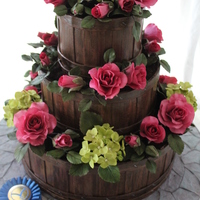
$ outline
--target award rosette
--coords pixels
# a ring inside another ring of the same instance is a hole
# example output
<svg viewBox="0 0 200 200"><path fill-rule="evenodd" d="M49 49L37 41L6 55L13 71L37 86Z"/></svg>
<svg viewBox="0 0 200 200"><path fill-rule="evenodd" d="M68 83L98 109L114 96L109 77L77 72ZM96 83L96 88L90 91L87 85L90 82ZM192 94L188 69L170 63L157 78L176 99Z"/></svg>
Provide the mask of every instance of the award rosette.
<svg viewBox="0 0 200 200"><path fill-rule="evenodd" d="M13 178L5 183L0 190L0 200L41 200L41 193L39 185L34 181L25 177L23 178L19 177L17 178Z"/></svg>

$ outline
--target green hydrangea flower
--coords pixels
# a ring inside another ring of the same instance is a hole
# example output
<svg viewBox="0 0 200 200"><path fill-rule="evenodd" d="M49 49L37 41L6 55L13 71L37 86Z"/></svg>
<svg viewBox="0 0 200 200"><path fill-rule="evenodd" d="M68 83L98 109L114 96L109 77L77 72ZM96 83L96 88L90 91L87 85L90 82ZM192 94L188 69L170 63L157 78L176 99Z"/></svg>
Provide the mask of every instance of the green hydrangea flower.
<svg viewBox="0 0 200 200"><path fill-rule="evenodd" d="M35 90L27 90L29 91L24 90L23 91L15 93L15 99L10 99L7 104L3 108L5 113L4 116L5 120L7 120L7 126L9 127L14 126L13 120L14 116L14 114L21 110L24 110L29 108L33 102L38 102L42 101L40 97L36 92Z"/></svg>
<svg viewBox="0 0 200 200"><path fill-rule="evenodd" d="M119 136L119 134L111 129L114 129L108 124L104 124L101 126L97 125L93 128L92 129L87 131L86 136L84 136L84 140L82 143L82 149L81 147L79 154L82 156L81 161L85 163L89 163L90 167L93 168L94 163L96 163L100 164L102 168L106 168L110 165L117 165L117 160L122 161L123 159L123 153L125 156L125 149L124 145L123 136Z"/></svg>

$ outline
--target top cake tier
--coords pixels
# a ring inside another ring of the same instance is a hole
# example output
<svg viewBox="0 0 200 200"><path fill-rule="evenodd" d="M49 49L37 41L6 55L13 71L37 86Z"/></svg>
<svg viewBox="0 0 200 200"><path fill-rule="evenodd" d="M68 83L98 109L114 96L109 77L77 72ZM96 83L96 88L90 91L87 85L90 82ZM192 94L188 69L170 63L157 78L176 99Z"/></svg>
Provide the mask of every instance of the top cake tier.
<svg viewBox="0 0 200 200"><path fill-rule="evenodd" d="M58 49L59 57L61 61L63 68L68 71L69 70L76 66L79 66L81 70L83 76L88 76L88 70L94 67L103 66L105 63L103 56L105 51L111 48L113 48L115 52L116 56L115 62L121 62L125 60L131 61L141 53L142 48L141 44L143 23L143 18L137 18L137 22L141 23L140 40L136 41L133 35L133 29L135 22L135 18L131 16L132 17L125 17L113 19L109 22L104 23L97 20L93 28L82 28L81 23L82 19L80 18L69 15L65 15L58 18L58 41L59 39Z"/></svg>

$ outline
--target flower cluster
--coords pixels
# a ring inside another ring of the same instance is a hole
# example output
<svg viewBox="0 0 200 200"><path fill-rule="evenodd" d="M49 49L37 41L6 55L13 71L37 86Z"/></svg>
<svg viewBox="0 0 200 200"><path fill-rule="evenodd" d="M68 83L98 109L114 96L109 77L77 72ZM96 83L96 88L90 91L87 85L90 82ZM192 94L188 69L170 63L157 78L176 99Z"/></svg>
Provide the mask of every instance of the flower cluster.
<svg viewBox="0 0 200 200"><path fill-rule="evenodd" d="M150 16L151 15L149 11L148 11L143 8L149 8L154 5L156 4L157 0L130 0L108 1L104 1L102 0L98 1L94 0L82 1L72 1L68 2L67 0L44 0L48 5L49 3L54 5L54 12L59 16L61 16L67 14L72 14L75 16L81 17L87 20L97 19L101 21L106 21L117 16L134 16L141 17L145 18Z"/></svg>
<svg viewBox="0 0 200 200"><path fill-rule="evenodd" d="M94 169L94 164L97 163L103 168L107 168L109 166L116 166L117 164L117 160L123 161L123 153L125 152L124 145L123 136L119 136L119 134L111 129L114 129L108 124L104 124L101 126L97 125L92 129L87 131L86 136L84 136L84 140L82 143L82 148L81 148L79 153L82 157L81 156L81 161L84 163L89 163L90 167ZM122 144L119 143L121 142Z"/></svg>

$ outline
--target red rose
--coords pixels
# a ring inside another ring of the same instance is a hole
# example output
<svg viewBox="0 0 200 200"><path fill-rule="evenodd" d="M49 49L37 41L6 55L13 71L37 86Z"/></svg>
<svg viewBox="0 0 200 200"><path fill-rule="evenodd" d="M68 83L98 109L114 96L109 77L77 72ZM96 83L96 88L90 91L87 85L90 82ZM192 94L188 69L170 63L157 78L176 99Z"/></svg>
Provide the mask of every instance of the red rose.
<svg viewBox="0 0 200 200"><path fill-rule="evenodd" d="M169 83L173 84L177 84L177 79L175 77L171 77L164 75L160 75L159 78L159 83L169 84Z"/></svg>
<svg viewBox="0 0 200 200"><path fill-rule="evenodd" d="M150 141L157 143L162 143L165 138L166 135L165 130L159 123L157 118L152 116L148 116L143 119L141 124L140 127L140 134L141 136L146 138Z"/></svg>
<svg viewBox="0 0 200 200"><path fill-rule="evenodd" d="M136 0L118 0L118 2L122 10L124 10L126 12L131 12L133 8L134 2Z"/></svg>
<svg viewBox="0 0 200 200"><path fill-rule="evenodd" d="M34 86L29 85L25 87L25 89L26 91L31 90L35 90L38 95L38 91L36 87Z"/></svg>
<svg viewBox="0 0 200 200"><path fill-rule="evenodd" d="M45 52L41 52L39 57L43 66L49 65L51 61L50 60L46 53Z"/></svg>
<svg viewBox="0 0 200 200"><path fill-rule="evenodd" d="M125 141L128 145L129 144L130 147L135 147L140 146L140 141L138 136L136 135L131 135L129 136L125 136Z"/></svg>
<svg viewBox="0 0 200 200"><path fill-rule="evenodd" d="M158 44L156 40L151 40L153 41L148 42L144 47L147 52L150 53L155 53L159 51L161 49L159 44Z"/></svg>
<svg viewBox="0 0 200 200"><path fill-rule="evenodd" d="M143 37L146 39L149 39L147 40L151 41L155 40L160 43L162 40L163 42L162 33L162 32L155 24L151 23L149 24L148 24L144 31Z"/></svg>
<svg viewBox="0 0 200 200"><path fill-rule="evenodd" d="M127 83L127 79L126 75L122 72L120 72L119 68L116 64L112 63L108 63L103 66L103 67L96 69L98 68L93 68L88 72L90 75L92 79L89 84L90 88L92 88L96 90L101 96L105 96L105 99L112 99L119 93L120 89L125 87Z"/></svg>
<svg viewBox="0 0 200 200"><path fill-rule="evenodd" d="M143 7L147 7L150 8L150 6L156 5L154 4L158 1L156 0L135 0L135 3L138 4L143 8Z"/></svg>
<svg viewBox="0 0 200 200"><path fill-rule="evenodd" d="M30 73L29 73L31 77L31 79L33 79L37 77L38 76L38 72L33 73L31 70Z"/></svg>
<svg viewBox="0 0 200 200"><path fill-rule="evenodd" d="M51 3L55 6L55 7L65 3L65 0L44 0L46 4Z"/></svg>
<svg viewBox="0 0 200 200"><path fill-rule="evenodd" d="M133 89L140 90L140 89L144 89L146 86L146 74L147 76L146 68L144 64L142 64L138 66L134 67L134 63L133 63L125 69L126 74L128 79L127 85Z"/></svg>
<svg viewBox="0 0 200 200"><path fill-rule="evenodd" d="M100 3L96 5L96 6L92 8L91 13L93 17L97 18L101 18L105 17L108 13L110 9L109 8L109 4L105 3Z"/></svg>
<svg viewBox="0 0 200 200"><path fill-rule="evenodd" d="M54 116L50 114L47 105L43 102L33 102L28 110L22 110L18 112L14 115L14 124L17 129L16 136L20 143L29 143L34 146L38 146L43 144L48 134L53 132L53 130L56 126L57 122Z"/></svg>
<svg viewBox="0 0 200 200"><path fill-rule="evenodd" d="M48 46L57 46L58 42L58 39L56 35L55 34L43 33L39 32L38 34L38 38L39 36L43 41L44 39L44 44Z"/></svg>
<svg viewBox="0 0 200 200"><path fill-rule="evenodd" d="M191 124L194 118L194 109L192 105L188 103L184 95L180 94L174 94L169 98L171 99L166 99L161 102L160 107L158 114L158 118L161 123L169 128L171 132L175 133L176 134L183 134L186 130Z"/></svg>
<svg viewBox="0 0 200 200"><path fill-rule="evenodd" d="M70 147L72 146L72 142L73 143L71 138L70 135L64 134L59 134L54 138L53 139L53 143L55 148Z"/></svg>

